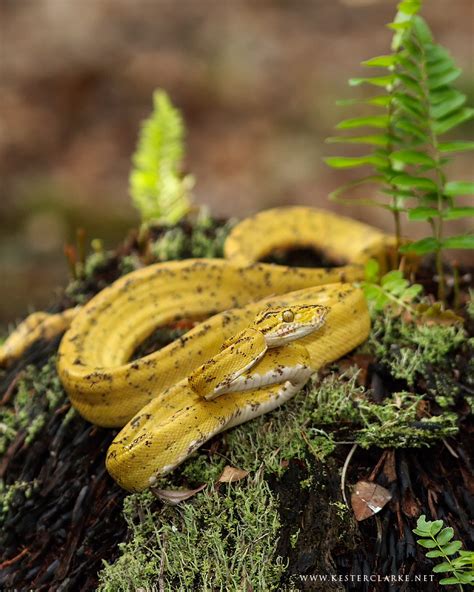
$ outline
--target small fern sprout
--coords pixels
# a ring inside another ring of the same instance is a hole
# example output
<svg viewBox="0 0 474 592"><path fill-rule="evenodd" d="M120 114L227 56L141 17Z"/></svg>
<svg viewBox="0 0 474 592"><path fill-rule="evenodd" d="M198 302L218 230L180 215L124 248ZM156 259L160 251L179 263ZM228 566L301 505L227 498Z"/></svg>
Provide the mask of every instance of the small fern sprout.
<svg viewBox="0 0 474 592"><path fill-rule="evenodd" d="M166 93L158 90L154 92L153 100L154 108L150 117L143 122L136 151L133 156L133 165L130 176L130 194L135 205L139 210L144 223L161 223L173 225L186 215L191 206L190 191L194 183L192 176L182 176L180 169L184 151L183 145L184 127L180 112L174 107Z"/></svg>

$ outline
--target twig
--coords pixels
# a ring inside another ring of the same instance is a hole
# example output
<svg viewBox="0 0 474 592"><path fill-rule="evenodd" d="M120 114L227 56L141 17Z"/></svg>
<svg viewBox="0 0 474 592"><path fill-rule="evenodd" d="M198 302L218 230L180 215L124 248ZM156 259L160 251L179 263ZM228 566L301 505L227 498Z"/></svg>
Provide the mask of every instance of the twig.
<svg viewBox="0 0 474 592"><path fill-rule="evenodd" d="M10 383L5 391L4 395L0 401L0 406L2 406L6 404L10 399L16 386L21 378L23 377L24 373L24 371L19 371Z"/></svg>
<svg viewBox="0 0 474 592"><path fill-rule="evenodd" d="M447 441L444 437L442 440L442 441L450 453L454 458L459 459L459 455L456 452Z"/></svg>
<svg viewBox="0 0 474 592"><path fill-rule="evenodd" d="M358 446L356 442L352 447L347 456L343 466L341 477L341 490L343 498L345 503L348 508L350 507L345 493L345 484L346 476L350 461Z"/></svg>
<svg viewBox="0 0 474 592"><path fill-rule="evenodd" d="M165 592L164 572L165 564L165 557L167 541L167 539L164 535L163 540L163 542L161 552L160 567L158 581L159 588L159 592Z"/></svg>
<svg viewBox="0 0 474 592"><path fill-rule="evenodd" d="M1 563L0 566L0 570L2 570L14 564L19 561L22 557L28 553L30 551L26 548L24 548L21 552L14 557Z"/></svg>
<svg viewBox="0 0 474 592"><path fill-rule="evenodd" d="M388 450L385 450L382 454L379 460L369 476L367 480L370 481L374 481L381 467L385 460L388 455Z"/></svg>

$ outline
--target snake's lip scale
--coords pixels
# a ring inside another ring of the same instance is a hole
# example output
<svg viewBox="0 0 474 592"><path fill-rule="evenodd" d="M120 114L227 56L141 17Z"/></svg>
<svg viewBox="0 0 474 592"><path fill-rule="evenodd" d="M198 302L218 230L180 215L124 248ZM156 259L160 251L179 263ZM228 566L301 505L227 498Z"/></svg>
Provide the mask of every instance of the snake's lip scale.
<svg viewBox="0 0 474 592"><path fill-rule="evenodd" d="M369 226L324 210L295 206L264 211L237 224L225 241L225 259L194 259L155 264L125 275L96 295L83 308L50 315L42 312L27 318L0 348L0 364L16 358L38 338L51 338L67 329L58 352L58 374L74 407L83 417L100 426L122 428L112 443L107 454L106 467L114 479L128 491L144 490L161 475L172 470L213 435L276 408L301 389L313 372L346 354L366 339L370 329L370 320L363 292L351 283L364 279L364 263L376 257L384 271L387 246L394 244L392 238ZM321 326L284 345L262 351L264 334L252 328L256 315L273 307L311 307L316 305L328 308L320 319ZM330 268L298 268L257 262L279 247L300 247L312 247L337 261L346 261L345 266ZM209 318L172 343L145 357L129 362L135 348L158 327L175 322L184 316L191 318ZM225 393L206 401L199 389L207 390L206 381L225 382L226 372L240 372L248 366L248 373L273 374L277 382L257 389ZM198 369L211 367L223 343L242 332L248 336L237 353L222 357L215 367L218 371L215 377ZM284 378L293 369L299 370L289 381Z"/></svg>
<svg viewBox="0 0 474 592"><path fill-rule="evenodd" d="M287 328L285 327L275 333L278 338L283 338L297 333L297 338L301 338L306 336L316 331L323 326L327 312L322 319L317 322L303 326L298 327L297 324Z"/></svg>

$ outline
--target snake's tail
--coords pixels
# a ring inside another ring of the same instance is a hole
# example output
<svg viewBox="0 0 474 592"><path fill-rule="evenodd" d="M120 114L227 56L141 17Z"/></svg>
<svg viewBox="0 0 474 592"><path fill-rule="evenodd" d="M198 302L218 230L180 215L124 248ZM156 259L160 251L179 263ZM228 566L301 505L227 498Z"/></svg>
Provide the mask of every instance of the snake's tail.
<svg viewBox="0 0 474 592"><path fill-rule="evenodd" d="M17 359L34 343L39 340L51 340L68 329L73 319L79 311L80 307L68 309L59 313L51 314L43 312L36 312L31 314L15 328L0 348L0 367L4 367L8 366Z"/></svg>

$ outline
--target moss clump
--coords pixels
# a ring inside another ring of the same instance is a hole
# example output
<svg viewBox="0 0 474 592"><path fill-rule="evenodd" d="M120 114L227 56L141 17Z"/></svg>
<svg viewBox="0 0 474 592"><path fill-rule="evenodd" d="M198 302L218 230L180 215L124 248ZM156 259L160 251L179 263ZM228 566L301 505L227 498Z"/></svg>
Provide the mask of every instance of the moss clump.
<svg viewBox="0 0 474 592"><path fill-rule="evenodd" d="M115 592L133 590L161 585L162 589L180 591L197 590L206 591L276 590L285 566L281 558L275 557L275 544L280 526L277 503L266 482L259 477L236 484L224 485L218 491L210 487L179 508L165 506L160 512L154 509L154 496L150 493L129 495L124 502L124 513L131 532L130 542L120 544L121 556L113 565L106 564L100 575L99 591L104 592Z"/></svg>
<svg viewBox="0 0 474 592"><path fill-rule="evenodd" d="M181 476L185 479L188 484L198 486L204 483L211 484L216 481L227 463L225 459L213 455L210 460L206 455L198 453L191 458L189 462L184 465Z"/></svg>
<svg viewBox="0 0 474 592"><path fill-rule="evenodd" d="M469 289L469 299L467 303L467 310L468 316L472 319L474 319L474 291L473 289Z"/></svg>
<svg viewBox="0 0 474 592"><path fill-rule="evenodd" d="M445 372L449 370L449 365L452 357L467 340L465 330L459 326L435 324L418 324L402 322L399 317L394 317L390 315L378 315L374 321L373 328L367 346L381 364L385 364L394 378L405 380L409 386L413 386L417 379L437 369Z"/></svg>
<svg viewBox="0 0 474 592"><path fill-rule="evenodd" d="M195 224L191 230L184 226L177 226L165 231L162 235L150 244L151 253L155 261L179 260L194 257L214 258L223 256L223 248L224 242L229 232L234 224L232 220L220 225L203 210L198 217Z"/></svg>
<svg viewBox="0 0 474 592"><path fill-rule="evenodd" d="M66 396L56 372L56 359L53 355L47 363L40 367L31 365L26 367L16 389L16 393L10 403L0 407L0 456L4 454L10 445L16 438L24 436L24 446L30 446L42 431L56 409L66 402ZM29 482L20 481L7 485L0 478L0 525L7 516L12 503L18 505L30 496L36 486L36 481ZM74 412L70 410L63 421L69 421Z"/></svg>
<svg viewBox="0 0 474 592"><path fill-rule="evenodd" d="M385 368L394 378L405 382L410 390L423 385L423 391L430 395L440 407L445 408L454 405L456 398L462 396L463 391L459 378L462 373L467 384L471 384L474 368L474 340L468 338L465 329L459 325L421 324L403 322L400 318L389 315L377 315L373 323L373 329L364 349L375 357L379 365Z"/></svg>
<svg viewBox="0 0 474 592"><path fill-rule="evenodd" d="M159 261L176 260L181 258L181 253L186 249L186 235L183 229L179 227L175 227L168 230L152 244L152 253L155 259Z"/></svg>
<svg viewBox="0 0 474 592"><path fill-rule="evenodd" d="M308 386L282 407L269 414L264 415L230 431L225 436L227 445L226 456L234 466L253 472L261 468L267 472L281 475L285 472L288 460L297 459L307 462L309 452L321 460L334 450L335 444L332 440L331 436L318 429L312 420L311 414L317 406L318 391Z"/></svg>
<svg viewBox="0 0 474 592"><path fill-rule="evenodd" d="M21 500L23 501L30 498L34 490L37 485L37 481L28 482L22 481L18 481L10 485L7 485L0 479L0 524L3 524L9 512L11 506Z"/></svg>
<svg viewBox="0 0 474 592"><path fill-rule="evenodd" d="M419 418L419 412L422 396L407 392L398 392L387 398L380 405L369 400L370 393L356 384L357 372L355 369L343 375L333 374L325 378L320 385L312 384L315 395L315 406L309 417L317 425L331 425L336 428L343 426L345 431L363 447L377 446L381 448L391 447L395 448L428 446L435 440L454 435L458 431L456 414L447 412L435 417L427 418Z"/></svg>
<svg viewBox="0 0 474 592"><path fill-rule="evenodd" d="M403 448L428 446L438 440L455 435L458 431L458 419L455 413L446 412L438 416L417 420L418 408L422 398L410 393L403 392L395 394L382 405L368 403L362 411L360 416L364 416L365 426L357 432L356 440L364 449L374 445L382 448Z"/></svg>
<svg viewBox="0 0 474 592"><path fill-rule="evenodd" d="M31 365L26 368L23 375L18 384L17 391L11 403L0 408L0 455L4 453L19 431L25 432L25 445L31 444L40 432L53 411L66 401L66 396L56 371L56 357L52 356L44 366L38 367Z"/></svg>

